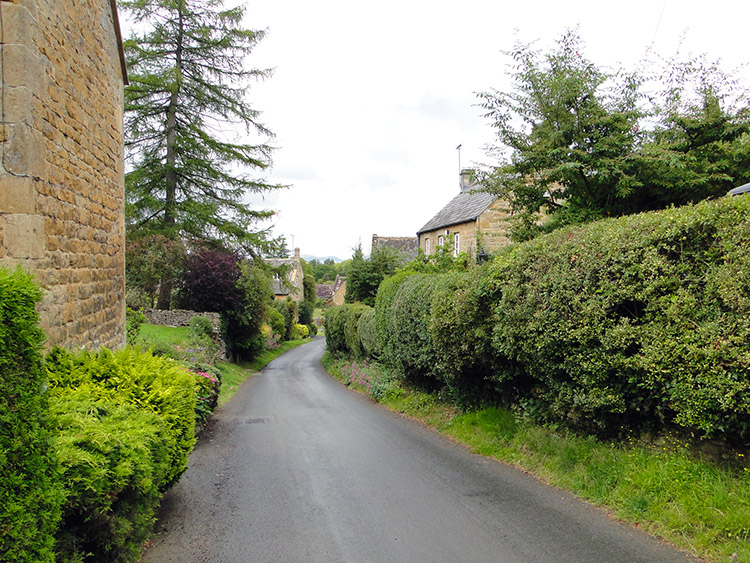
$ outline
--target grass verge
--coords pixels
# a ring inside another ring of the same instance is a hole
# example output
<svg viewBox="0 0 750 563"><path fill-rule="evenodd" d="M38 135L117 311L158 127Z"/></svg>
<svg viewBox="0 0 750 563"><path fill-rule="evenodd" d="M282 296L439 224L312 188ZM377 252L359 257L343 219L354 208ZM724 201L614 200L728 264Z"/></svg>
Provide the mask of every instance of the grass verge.
<svg viewBox="0 0 750 563"><path fill-rule="evenodd" d="M395 411L417 419L436 430L469 447L471 451L525 469L552 485L571 492L596 505L608 508L614 516L659 537L692 554L711 561L750 562L750 461L740 452L734 463L720 464L702 459L689 444L674 437L650 444L632 440L626 443L603 443L591 437L575 435L553 426L542 426L519 418L514 412L499 408L489 408L463 413L441 400L437 395L411 390L396 382L383 366L334 359L327 352L322 363L330 374ZM385 384L389 392L380 393Z"/></svg>

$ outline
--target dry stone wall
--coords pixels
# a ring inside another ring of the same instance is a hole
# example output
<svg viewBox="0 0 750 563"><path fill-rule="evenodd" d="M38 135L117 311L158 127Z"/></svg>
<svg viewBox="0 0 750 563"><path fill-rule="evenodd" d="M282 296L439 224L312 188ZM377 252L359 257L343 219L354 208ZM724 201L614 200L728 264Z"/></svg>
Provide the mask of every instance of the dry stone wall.
<svg viewBox="0 0 750 563"><path fill-rule="evenodd" d="M49 343L70 347L121 347L125 342L124 255L124 184L122 122L124 76L118 24L111 0L0 0L1 111L0 216L0 266L13 267L20 265L33 272L46 293L39 310Z"/></svg>

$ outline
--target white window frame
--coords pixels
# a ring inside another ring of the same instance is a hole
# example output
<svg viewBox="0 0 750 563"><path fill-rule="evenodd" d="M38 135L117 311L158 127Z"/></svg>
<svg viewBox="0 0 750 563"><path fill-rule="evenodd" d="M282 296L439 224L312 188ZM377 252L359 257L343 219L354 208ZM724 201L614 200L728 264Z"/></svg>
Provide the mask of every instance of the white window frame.
<svg viewBox="0 0 750 563"><path fill-rule="evenodd" d="M430 238L425 238L425 255L429 256L430 254Z"/></svg>
<svg viewBox="0 0 750 563"><path fill-rule="evenodd" d="M454 245L453 256L456 257L458 256L460 249L460 233L457 233L457 232L453 234L454 238Z"/></svg>
<svg viewBox="0 0 750 563"><path fill-rule="evenodd" d="M439 237L438 235L438 246L443 246L444 242L444 238L441 234Z"/></svg>

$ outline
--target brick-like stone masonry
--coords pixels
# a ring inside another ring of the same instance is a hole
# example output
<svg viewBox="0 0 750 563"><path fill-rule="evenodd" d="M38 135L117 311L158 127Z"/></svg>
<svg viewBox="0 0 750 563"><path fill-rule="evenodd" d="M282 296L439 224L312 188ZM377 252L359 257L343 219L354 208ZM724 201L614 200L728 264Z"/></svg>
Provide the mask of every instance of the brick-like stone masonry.
<svg viewBox="0 0 750 563"><path fill-rule="evenodd" d="M13 268L19 265L33 272L46 293L39 310L49 343L74 348L122 347L125 343L124 256L124 178L122 122L124 79L111 0L0 0L1 32L0 157L0 265Z"/></svg>

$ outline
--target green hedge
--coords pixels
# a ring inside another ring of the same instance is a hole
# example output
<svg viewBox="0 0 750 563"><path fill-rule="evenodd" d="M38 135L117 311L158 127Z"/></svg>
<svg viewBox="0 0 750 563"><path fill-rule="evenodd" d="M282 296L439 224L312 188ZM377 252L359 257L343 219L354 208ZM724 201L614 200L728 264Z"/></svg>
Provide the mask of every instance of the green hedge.
<svg viewBox="0 0 750 563"><path fill-rule="evenodd" d="M346 355L348 352L345 333L346 315L346 310L349 305L343 305L329 308L325 312L325 318L324 322L327 350L331 353L337 356Z"/></svg>
<svg viewBox="0 0 750 563"><path fill-rule="evenodd" d="M372 359L378 358L380 354L375 323L375 309L369 308L360 316L358 326L358 335L362 350L365 356Z"/></svg>
<svg viewBox="0 0 750 563"><path fill-rule="evenodd" d="M498 322L494 331L494 345L498 354L522 363L535 384L532 394L546 405L552 417L603 432L617 432L621 427L668 423L727 439L750 438L750 235L750 197L735 197L686 207L598 222L584 227L566 229L524 244L492 266L492 276L503 289L497 308Z"/></svg>
<svg viewBox="0 0 750 563"><path fill-rule="evenodd" d="M525 414L603 435L677 425L689 431L733 441L750 439L750 197L742 196L571 227L507 249L488 266L464 274L416 275L403 272L383 281L378 292L374 313L362 313L359 324L374 323L377 344L373 346L371 329L357 329L362 350L378 350L379 359L412 383L444 388L463 406L500 401L513 404ZM346 311L327 313L329 348L346 354L354 345L345 341Z"/></svg>
<svg viewBox="0 0 750 563"><path fill-rule="evenodd" d="M435 372L457 403L463 407L502 402L511 402L516 399L517 389L521 386L520 369L515 363L498 354L493 346L493 329L497 322L494 306L501 294L500 287L487 273L487 268L478 267L467 273L444 276L432 297L429 329L435 352Z"/></svg>
<svg viewBox="0 0 750 563"><path fill-rule="evenodd" d="M154 412L164 420L168 429L170 468L166 477L165 486L173 484L186 469L188 457L195 443L195 411L198 380L177 362L169 358L154 356L150 353L131 348L114 352L104 349L96 353L84 351L76 355L56 347L47 357L47 369L53 399L61 390L68 388L87 388L92 396L115 404L129 404Z"/></svg>
<svg viewBox="0 0 750 563"><path fill-rule="evenodd" d="M61 488L56 476L57 466L48 443L47 400L44 390L45 380L41 350L45 337L38 325L38 317L35 306L42 297L31 276L19 270L12 272L0 268L0 561L54 561L54 532L60 517Z"/></svg>
<svg viewBox="0 0 750 563"><path fill-rule="evenodd" d="M362 315L373 309L367 305L356 303L345 307L344 335L347 349L350 355L357 359L361 359L365 357L365 352L359 334L359 322Z"/></svg>
<svg viewBox="0 0 750 563"><path fill-rule="evenodd" d="M205 392L207 377L189 372L175 361L135 349L73 353L57 348L48 355L46 364L50 383L50 407L55 430L54 446L62 471L65 487L64 516L58 535L59 560L127 561L136 559L153 522L161 493L176 481L187 467L188 457L195 443L196 396Z"/></svg>
<svg viewBox="0 0 750 563"><path fill-rule="evenodd" d="M168 429L165 421L155 413L129 404L114 404L92 394L90 388L62 388L51 401L51 414L55 432L54 445L65 486L64 514L61 526L57 533L58 561L136 561L151 529L169 469L170 459Z"/></svg>

